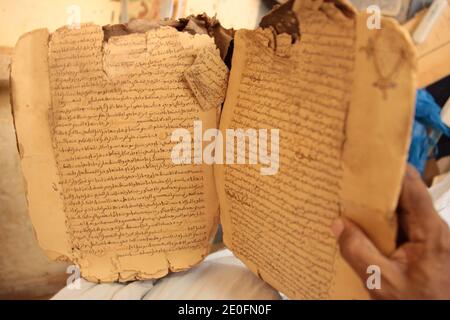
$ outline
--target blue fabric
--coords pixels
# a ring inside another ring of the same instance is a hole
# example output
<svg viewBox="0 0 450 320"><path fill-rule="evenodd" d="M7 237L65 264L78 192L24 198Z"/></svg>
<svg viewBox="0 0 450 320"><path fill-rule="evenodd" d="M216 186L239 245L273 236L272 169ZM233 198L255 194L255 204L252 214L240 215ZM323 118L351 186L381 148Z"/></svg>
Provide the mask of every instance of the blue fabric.
<svg viewBox="0 0 450 320"><path fill-rule="evenodd" d="M417 170L423 175L430 148L434 148L437 141L433 141L428 134L427 129L433 130L437 133L447 135L445 136L450 136L450 129L443 123L440 115L441 109L434 99L432 95L425 90L423 89L417 91L416 104L416 111L413 131L413 135L410 148L408 161L417 168Z"/></svg>
<svg viewBox="0 0 450 320"><path fill-rule="evenodd" d="M450 129L443 123L440 115L441 109L439 105L435 101L432 95L425 90L418 90L416 101L416 112L415 119L427 127L431 129L438 131L447 136L450 136Z"/></svg>
<svg viewBox="0 0 450 320"><path fill-rule="evenodd" d="M413 135L409 152L409 157L408 162L410 163L423 175L426 163L428 157L428 153L430 146L430 142L427 134L427 130L425 126L416 120L415 119L413 129Z"/></svg>

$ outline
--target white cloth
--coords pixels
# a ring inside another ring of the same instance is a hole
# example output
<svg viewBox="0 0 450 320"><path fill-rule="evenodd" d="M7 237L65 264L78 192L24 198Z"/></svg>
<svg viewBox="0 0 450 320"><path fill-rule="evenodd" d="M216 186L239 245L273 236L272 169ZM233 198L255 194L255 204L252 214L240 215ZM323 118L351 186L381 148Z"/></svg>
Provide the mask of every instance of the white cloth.
<svg viewBox="0 0 450 320"><path fill-rule="evenodd" d="M429 192L433 200L435 208L441 216L447 223L450 228L450 172L444 178L429 189Z"/></svg>
<svg viewBox="0 0 450 320"><path fill-rule="evenodd" d="M78 290L65 287L51 299L100 299L104 300L129 299L159 300L164 299L210 299L214 300L225 299L247 299L251 300L274 299L280 299L279 293L256 276L241 262L229 250L225 249L209 255L205 260L197 266L184 272L172 273L160 280L135 281L127 284L111 283L95 284L82 279Z"/></svg>

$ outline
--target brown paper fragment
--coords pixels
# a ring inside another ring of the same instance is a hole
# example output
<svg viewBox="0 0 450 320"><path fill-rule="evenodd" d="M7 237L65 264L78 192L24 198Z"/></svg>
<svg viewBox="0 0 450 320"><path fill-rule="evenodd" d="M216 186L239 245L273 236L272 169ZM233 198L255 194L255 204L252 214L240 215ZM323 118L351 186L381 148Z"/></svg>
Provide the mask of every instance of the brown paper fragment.
<svg viewBox="0 0 450 320"><path fill-rule="evenodd" d="M188 84L203 110L205 111L214 108L218 108L224 102L228 79L228 69L216 51L211 49L205 49L199 53L192 66L185 71L184 76Z"/></svg>
<svg viewBox="0 0 450 320"><path fill-rule="evenodd" d="M60 189L60 180L53 150L51 132L48 114L50 110L51 100L47 58L49 35L47 29L39 29L24 35L20 38L14 50L11 67L11 99L17 140L20 147L21 163L30 217L40 246L53 259L58 259L62 256L68 256L70 251L70 241L65 229L65 217L63 213L63 201Z"/></svg>
<svg viewBox="0 0 450 320"><path fill-rule="evenodd" d="M292 42L295 42L299 37L301 30L299 22L295 13L292 9L295 1L293 0L288 0L285 4L281 5L277 5L265 16L262 19L259 26L263 28L271 28L278 34L286 33L292 37Z"/></svg>
<svg viewBox="0 0 450 320"><path fill-rule="evenodd" d="M157 22L140 19L133 20L126 24L109 25L103 26L104 36L104 40L108 41L110 37L115 36L125 35L133 33L144 33L150 30L159 28L160 27L170 27L175 28L179 31L186 32L192 34L207 34L214 39L215 44L220 51L220 56L224 60L228 53L230 44L233 38L234 30L232 29L225 29L215 17L210 18L205 13L200 15L193 15L177 20L162 20Z"/></svg>
<svg viewBox="0 0 450 320"><path fill-rule="evenodd" d="M402 6L402 0L351 0L352 4L360 11L366 11L371 6L377 6L380 8L383 15L394 17L398 16L401 10ZM405 5L409 6L409 2Z"/></svg>

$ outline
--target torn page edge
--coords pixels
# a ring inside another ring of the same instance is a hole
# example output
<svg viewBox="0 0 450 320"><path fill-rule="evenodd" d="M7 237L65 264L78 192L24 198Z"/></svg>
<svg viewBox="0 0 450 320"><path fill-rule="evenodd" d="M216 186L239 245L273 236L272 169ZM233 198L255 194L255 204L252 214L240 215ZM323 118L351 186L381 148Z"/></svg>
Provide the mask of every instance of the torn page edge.
<svg viewBox="0 0 450 320"><path fill-rule="evenodd" d="M63 207L60 191L59 179L53 152L48 117L50 102L50 88L48 80L48 69L47 58L49 33L47 29L39 29L22 35L15 46L11 67L11 103L16 137L24 179L28 209L38 243L49 258L57 260L66 260L69 255L69 242L65 232L65 225ZM22 146L27 143L27 150ZM51 226L51 231L44 231ZM60 241L54 241L57 236ZM34 178L25 179L30 176Z"/></svg>
<svg viewBox="0 0 450 320"><path fill-rule="evenodd" d="M198 54L193 64L184 73L184 78L195 97L203 110L204 111L220 107L224 101L228 80L229 72L227 67L220 57L219 53L209 48L203 48Z"/></svg>
<svg viewBox="0 0 450 320"><path fill-rule="evenodd" d="M160 27L172 27L181 32L185 32L193 35L198 34L206 34L213 38L216 45L220 51L220 55L223 61L229 52L230 44L234 36L234 29L225 29L215 17L209 17L204 13L200 15L193 15L177 20L161 20L157 22L152 22L145 20L137 19L132 21L127 24L120 24L103 26L104 36L104 41L108 41L110 37L125 35L133 33L144 33L150 30L159 28Z"/></svg>

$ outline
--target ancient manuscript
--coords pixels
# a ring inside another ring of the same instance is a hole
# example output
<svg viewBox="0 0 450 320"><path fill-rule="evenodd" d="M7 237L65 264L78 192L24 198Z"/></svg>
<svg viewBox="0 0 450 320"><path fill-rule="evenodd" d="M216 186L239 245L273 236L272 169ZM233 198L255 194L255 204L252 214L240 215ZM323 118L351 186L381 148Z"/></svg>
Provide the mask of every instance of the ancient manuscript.
<svg viewBox="0 0 450 320"><path fill-rule="evenodd" d="M291 0L264 17L258 30L238 30L230 47L226 33L214 28L218 37L202 31L207 22L186 19L173 26L149 26L129 32L121 27L105 29L92 24L82 25L80 29L62 28L51 34L41 29L22 37L15 49L11 74L15 123L23 171L27 184L29 209L39 242L51 258L68 258L81 267L82 275L90 280L107 281L159 278L171 271L184 270L201 261L207 254L220 215L226 245L259 277L290 298L367 298L363 284L341 257L330 227L335 218L345 216L357 222L385 254L394 250L397 226L394 214L407 157L415 94L415 51L408 34L390 19L383 19L381 29L369 30L366 13L359 13L346 1ZM188 130L195 139L188 141L188 157L176 163L171 156L174 146L170 134L179 128ZM234 48L230 73L222 60L231 57L228 47ZM202 159L203 143L214 161Z"/></svg>
<svg viewBox="0 0 450 320"><path fill-rule="evenodd" d="M100 26L87 24L78 29L62 28L50 35L46 30L38 30L22 37L15 50L12 73L13 99L16 128L23 170L27 184L29 209L40 244L52 258L65 257L80 266L83 277L95 281L123 281L161 277L171 271L185 270L206 257L218 223L218 201L215 192L212 167L205 165L176 166L171 159L171 131L201 119L204 129L217 127L219 109L224 99L228 70L221 59L213 38L207 35L192 35L168 26L137 33L110 37L104 42L104 32ZM184 76L194 74L199 70L215 74L217 78L214 88L203 78L196 78L196 91L191 90ZM210 91L213 99L196 96L197 91Z"/></svg>
<svg viewBox="0 0 450 320"><path fill-rule="evenodd" d="M367 294L363 284L340 256L337 244L330 230L331 223L342 214L357 222L386 254L395 248L396 231L395 210L406 161L415 96L414 51L408 35L393 21L384 19L380 30L369 30L366 26L366 15L356 13L345 1L296 1L292 9L297 15L300 27L298 40L277 32L286 22L286 18L272 28L254 30L238 30L235 35L233 60L227 95L221 119L220 128L222 132L230 128L279 129L279 169L276 175L261 175L260 165L227 165L215 167L216 183L218 190L225 244L256 274L289 297L305 299L364 298Z"/></svg>

